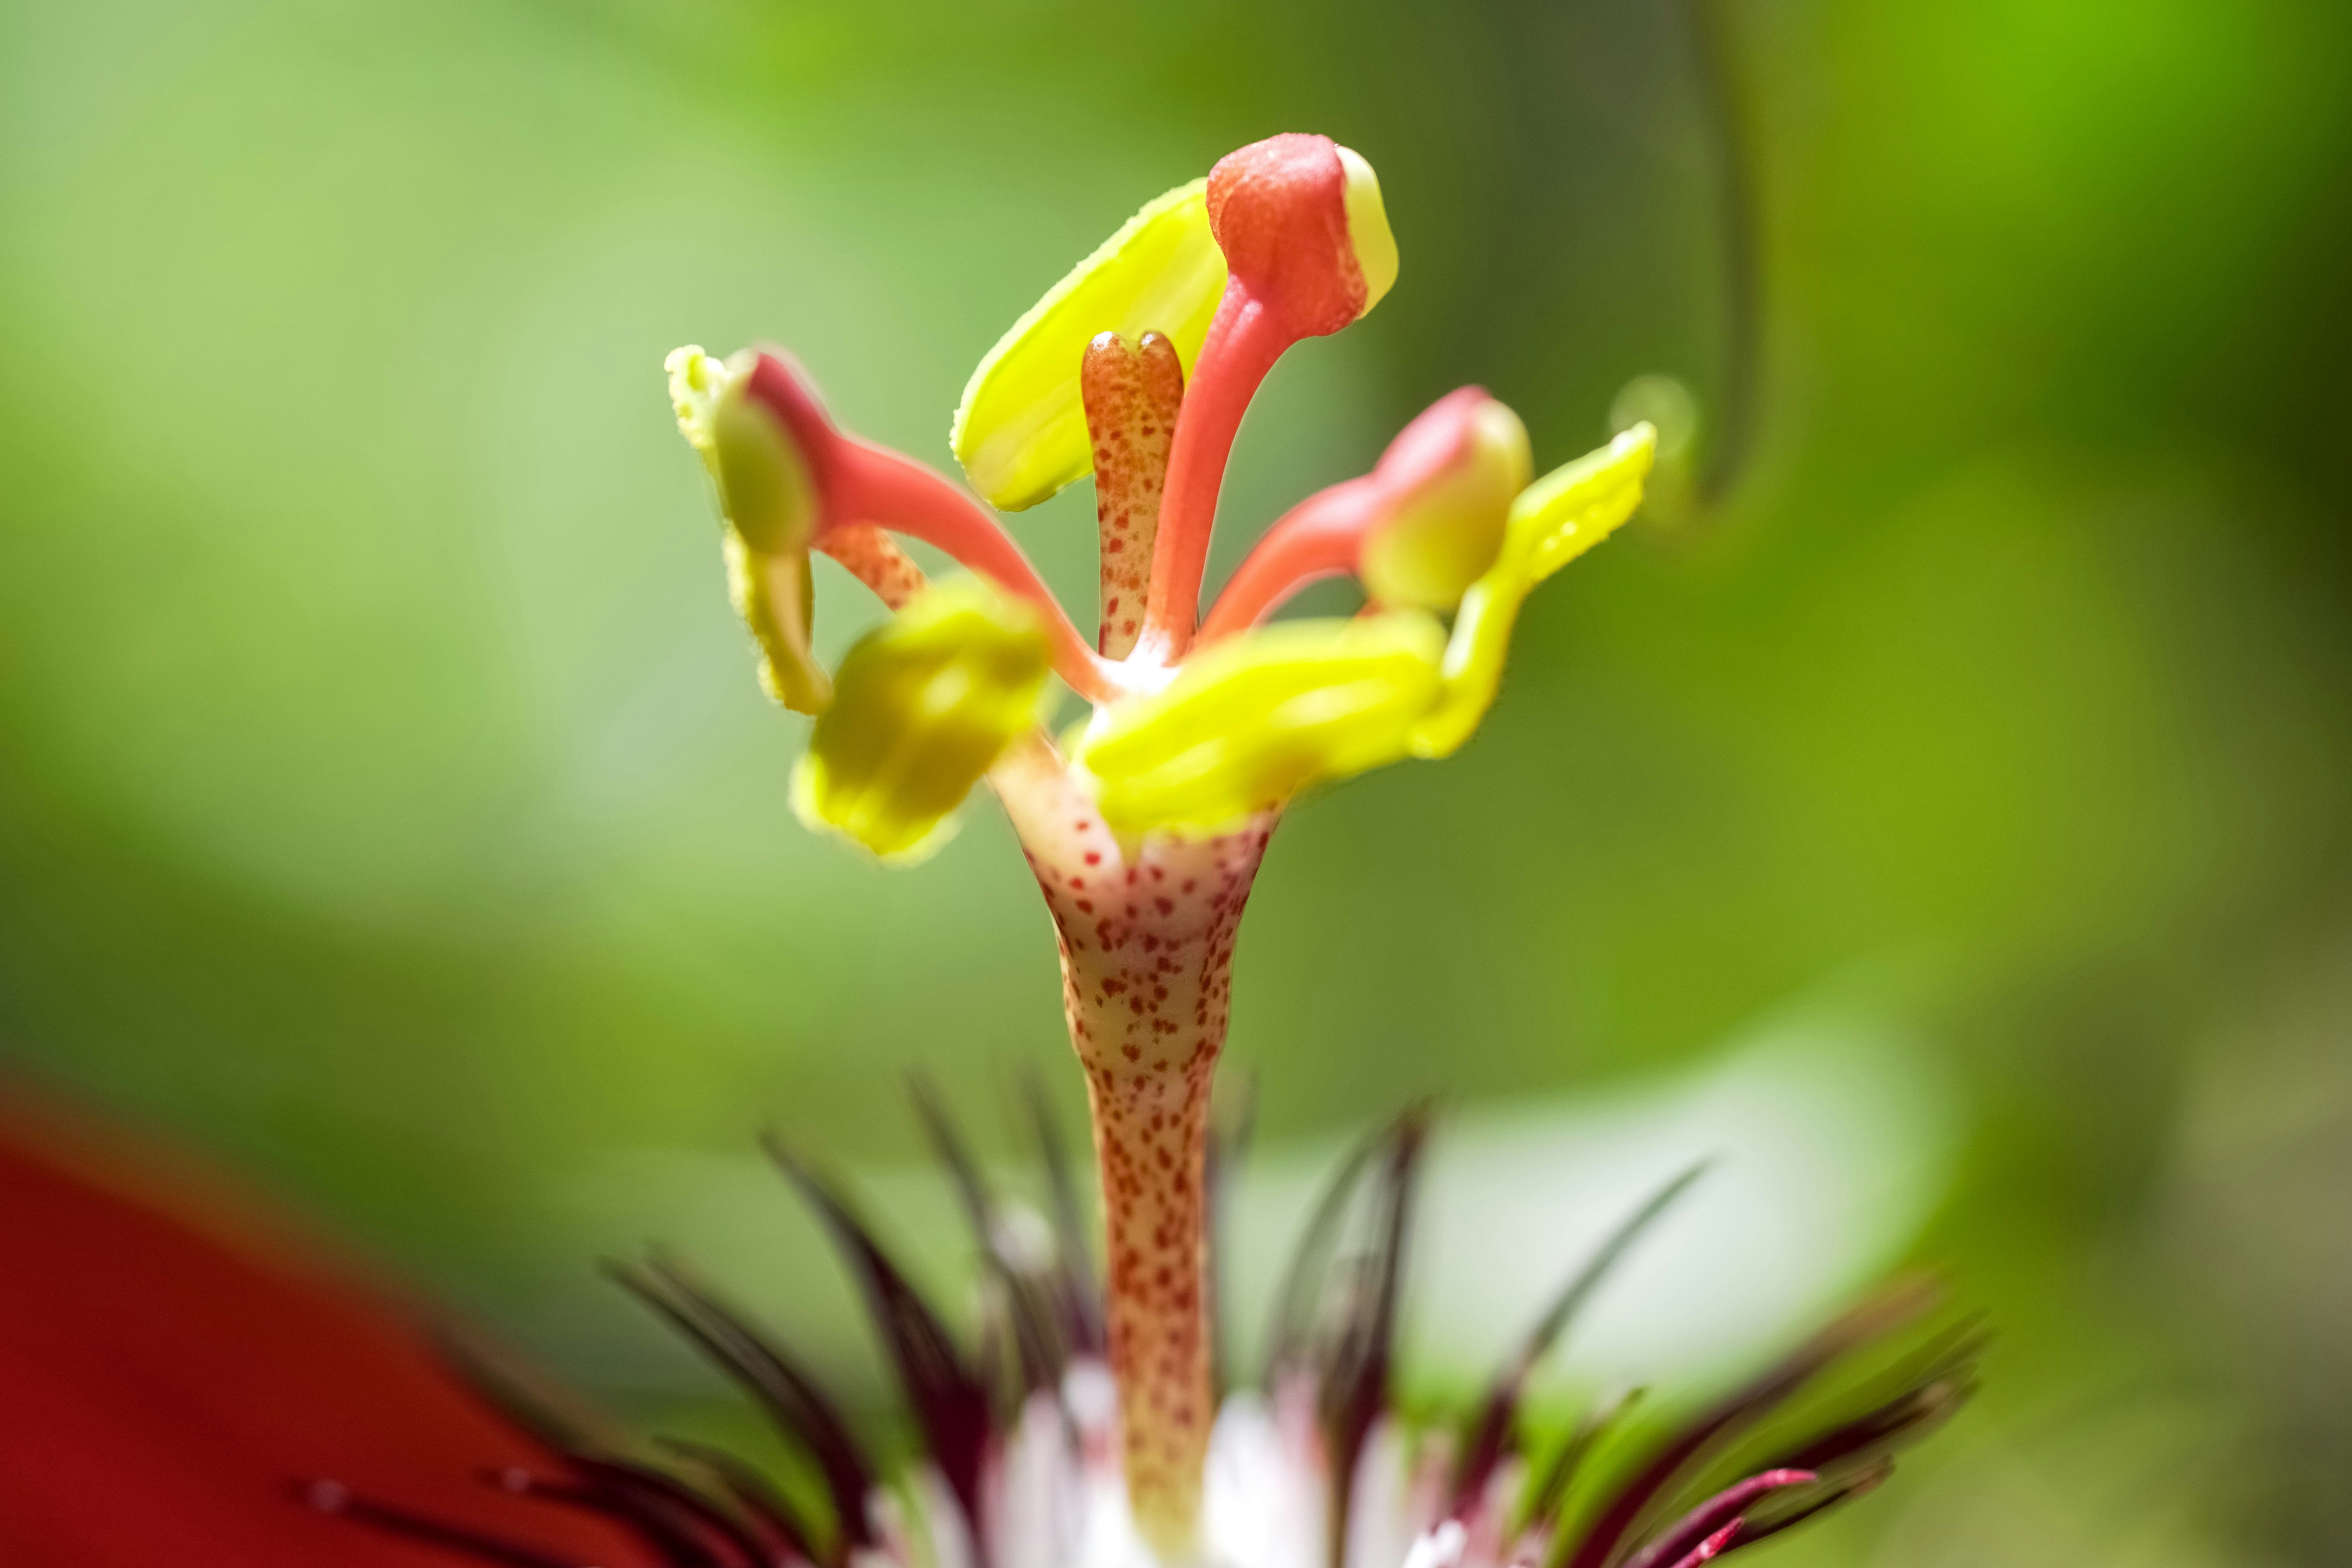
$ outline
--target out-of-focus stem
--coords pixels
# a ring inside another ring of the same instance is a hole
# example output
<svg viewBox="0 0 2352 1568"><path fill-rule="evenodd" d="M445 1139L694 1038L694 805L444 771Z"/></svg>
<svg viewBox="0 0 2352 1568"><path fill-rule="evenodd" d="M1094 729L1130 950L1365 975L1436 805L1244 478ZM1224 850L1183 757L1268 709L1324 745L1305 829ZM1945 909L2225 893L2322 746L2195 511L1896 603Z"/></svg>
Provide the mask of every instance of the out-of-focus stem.
<svg viewBox="0 0 2352 1568"><path fill-rule="evenodd" d="M1716 432L1705 455L1697 483L1702 506L1721 504L1743 471L1757 437L1761 397L1763 279L1755 155L1756 111L1740 68L1734 23L1723 0L1692 0L1693 28L1703 81L1702 104L1717 149L1726 331Z"/></svg>
<svg viewBox="0 0 2352 1568"><path fill-rule="evenodd" d="M1149 662L1173 663L1192 642L1221 483L1235 435L1252 396L1295 336L1252 298L1237 279L1231 281L1198 356L1171 449L1151 574L1150 590L1138 655Z"/></svg>
<svg viewBox="0 0 2352 1568"><path fill-rule="evenodd" d="M1124 851L1042 735L1016 746L992 775L1047 901L1060 941L1067 1026L1087 1079L1104 1205L1110 1363L1120 1397L1122 1463L1137 1527L1165 1562L1185 1562L1197 1551L1202 1472L1214 1411L1207 1288L1205 1152L1212 1076L1226 1031L1234 934L1274 822L1269 816L1234 834L1197 843L1154 837Z"/></svg>

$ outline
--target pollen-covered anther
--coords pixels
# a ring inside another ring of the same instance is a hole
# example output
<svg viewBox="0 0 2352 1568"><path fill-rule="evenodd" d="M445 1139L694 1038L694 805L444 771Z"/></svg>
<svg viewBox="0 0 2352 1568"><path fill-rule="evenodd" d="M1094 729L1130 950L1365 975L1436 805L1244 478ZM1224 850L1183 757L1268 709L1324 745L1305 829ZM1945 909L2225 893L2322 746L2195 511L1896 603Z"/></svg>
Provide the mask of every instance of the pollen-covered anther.
<svg viewBox="0 0 2352 1568"><path fill-rule="evenodd" d="M1359 620L1284 622L1223 641L1192 658L1163 691L1106 708L1077 743L1071 760L1091 778L1104 819L1118 833L1141 834L1161 829L1194 837L1229 831L1256 814L1276 810L1309 785L1353 775L1407 756L1413 728L1438 699L1445 634L1435 619L1419 610L1394 610Z"/></svg>
<svg viewBox="0 0 2352 1568"><path fill-rule="evenodd" d="M771 554L755 550L731 529L722 542L731 603L751 631L761 654L760 679L763 689L783 707L803 713L821 713L833 698L831 679L814 658L810 644L814 608L814 585L806 550Z"/></svg>
<svg viewBox="0 0 2352 1568"><path fill-rule="evenodd" d="M731 598L761 650L761 683L783 706L807 713L820 712L831 698L830 681L811 653L812 595L808 552L826 526L826 479L836 434L793 367L775 355L747 348L721 363L693 345L673 352L665 362L680 430L702 458L727 530L726 551Z"/></svg>
<svg viewBox="0 0 2352 1568"><path fill-rule="evenodd" d="M1655 431L1645 423L1621 434L1607 446L1552 471L1521 492L1511 506L1501 550L1493 563L1462 595L1445 650L1441 700L1414 728L1412 754L1426 758L1447 756L1467 741L1495 697L1518 609L1534 586L1621 527L1639 505L1655 451Z"/></svg>
<svg viewBox="0 0 2352 1568"><path fill-rule="evenodd" d="M1146 333L1164 334L1185 371L1192 368L1227 289L1227 267L1209 227L1202 179L1194 179L1150 203L1018 320L976 367L954 412L950 444L973 488L992 505L1008 512L1032 507L1087 473L1090 464L1089 416L1081 404L1081 361L1092 342L1107 331L1132 342Z"/></svg>

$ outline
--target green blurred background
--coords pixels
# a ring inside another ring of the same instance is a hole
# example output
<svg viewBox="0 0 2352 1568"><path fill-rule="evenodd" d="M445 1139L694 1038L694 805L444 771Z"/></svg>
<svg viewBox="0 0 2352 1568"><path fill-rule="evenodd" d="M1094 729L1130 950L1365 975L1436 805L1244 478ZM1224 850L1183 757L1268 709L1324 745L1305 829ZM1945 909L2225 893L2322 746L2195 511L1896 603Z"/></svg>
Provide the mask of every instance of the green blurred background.
<svg viewBox="0 0 2352 1568"><path fill-rule="evenodd" d="M1724 157L1692 11L1664 2L898 5L566 0L13 0L0 43L0 1047L20 1073L222 1153L414 1279L625 1405L661 1397L585 1263L646 1216L581 1217L646 1156L732 1158L772 1121L883 1167L917 1154L898 1085L912 1066L986 1107L1010 1063L1065 1072L1048 927L992 807L929 868L887 874L800 831L782 805L799 724L764 704L728 611L699 474L671 426L657 366L673 344L791 343L851 426L944 465L947 415L970 367L1021 310L1144 199L1276 129L1327 131L1380 169L1404 269L1375 316L1284 363L1242 437L1223 558L1291 498L1363 468L1404 417L1469 379L1520 408L1547 462L1597 444L1617 390L1643 372L1682 376L1719 426L1727 361ZM1468 1107L1573 1100L1706 1069L1744 1028L1822 992L1865 990L1957 1129L1938 1188L1894 1247L1943 1261L2003 1332L1989 1397L1905 1485L1781 1551L1789 1563L2320 1564L2352 1558L2352 11L2326 0L1987 0L1965 5L1801 0L1718 6L1763 284L1756 443L1724 505L1640 525L1532 605L1500 706L1462 758L1371 776L1299 809L1279 837L1245 928L1232 1054L1255 1076L1267 1142L1311 1148L1431 1088ZM1083 485L1015 527L1073 603L1091 592L1091 508ZM824 634L837 649L865 613L833 582Z"/></svg>

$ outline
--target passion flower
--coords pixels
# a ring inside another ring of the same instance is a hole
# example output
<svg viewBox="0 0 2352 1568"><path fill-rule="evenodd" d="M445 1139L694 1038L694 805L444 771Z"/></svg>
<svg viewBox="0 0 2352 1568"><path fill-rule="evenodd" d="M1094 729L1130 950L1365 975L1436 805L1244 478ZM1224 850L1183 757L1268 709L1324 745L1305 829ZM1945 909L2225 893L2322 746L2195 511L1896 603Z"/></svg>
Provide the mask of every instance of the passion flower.
<svg viewBox="0 0 2352 1568"><path fill-rule="evenodd" d="M1916 1310L1916 1292L1870 1304L1587 1498L1578 1488L1612 1410L1537 1469L1518 1458L1516 1415L1528 1369L1671 1193L1639 1213L1572 1282L1496 1384L1455 1458L1404 1459L1405 1429L1387 1402L1409 1190L1425 1127L1412 1115L1367 1150L1304 1245L1259 1388L1220 1389L1212 1300L1211 1089L1226 1028L1235 933L1275 826L1300 793L1380 766L1458 749L1492 706L1517 610L1534 587L1633 514L1657 442L1646 423L1538 478L1521 421L1475 386L1444 397L1402 432L1370 472L1309 497L1273 525L1204 616L1200 588L1227 458L1249 400L1284 351L1360 320L1397 280L1398 251L1370 165L1325 137L1285 134L1242 149L1145 207L1019 320L975 371L950 427L950 447L980 500L930 467L838 428L803 371L782 352L677 350L667 361L679 426L712 476L732 579L771 692L816 719L792 795L803 821L901 863L936 850L971 786L986 779L1022 843L1058 936L1067 1027L1088 1088L1103 1230L1099 1288L1066 1191L1058 1246L1024 1249L938 1117L1000 1300L986 1355L961 1347L825 1178L781 1148L778 1159L842 1240L896 1362L929 1458L911 1476L885 1479L809 1370L690 1275L667 1262L621 1270L623 1280L759 1398L825 1479L823 1518L791 1505L739 1461L698 1449L662 1468L569 1445L562 1474L514 1476L513 1489L630 1523L657 1561L695 1568L800 1563L948 1568L1486 1568L1564 1559L1572 1568L1682 1568L1751 1542L1877 1483L1888 1445L1934 1421L1966 1390L1965 1353L1931 1360L1890 1402L1693 1496L1712 1455L1849 1344ZM1026 509L1091 472L1103 559L1097 632L1083 636L990 509ZM827 673L811 654L810 553L836 558L894 614ZM1366 1266L1326 1279L1330 1234L1360 1182L1379 1217ZM1303 584L1350 575L1369 601L1356 618L1267 620ZM1038 722L1048 670L1093 710L1058 739ZM972 575L931 587L898 539L934 545ZM433 1526L339 1489L320 1500L393 1530ZM484 1540L477 1554L537 1568L558 1560Z"/></svg>

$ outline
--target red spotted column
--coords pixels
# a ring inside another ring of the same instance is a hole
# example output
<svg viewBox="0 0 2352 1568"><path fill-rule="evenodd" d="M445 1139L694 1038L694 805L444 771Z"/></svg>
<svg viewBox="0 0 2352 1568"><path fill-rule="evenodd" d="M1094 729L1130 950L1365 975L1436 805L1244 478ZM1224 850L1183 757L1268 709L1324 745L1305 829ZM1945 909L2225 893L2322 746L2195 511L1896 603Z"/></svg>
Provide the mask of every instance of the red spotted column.
<svg viewBox="0 0 2352 1568"><path fill-rule="evenodd" d="M1052 913L1059 938L1067 1025L1087 1079L1104 1207L1110 1358L1120 1399L1124 1472L1138 1528L1165 1560L1184 1562L1196 1548L1202 1469L1214 1414L1207 1287L1205 1152L1213 1072L1227 1030L1234 935L1274 824L1270 815L1233 834L1191 842L1158 836L1126 852L1043 741L1031 742L1000 767L996 780Z"/></svg>

